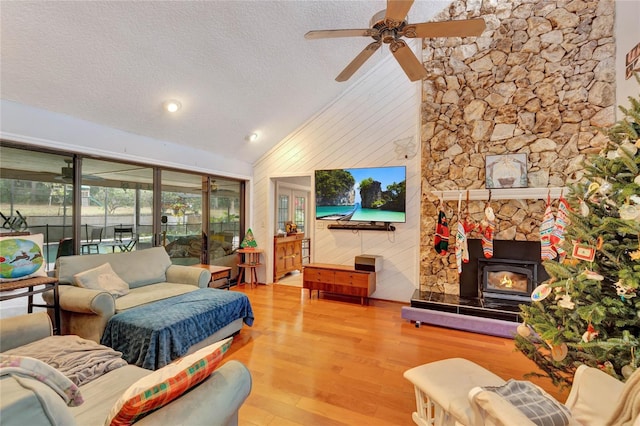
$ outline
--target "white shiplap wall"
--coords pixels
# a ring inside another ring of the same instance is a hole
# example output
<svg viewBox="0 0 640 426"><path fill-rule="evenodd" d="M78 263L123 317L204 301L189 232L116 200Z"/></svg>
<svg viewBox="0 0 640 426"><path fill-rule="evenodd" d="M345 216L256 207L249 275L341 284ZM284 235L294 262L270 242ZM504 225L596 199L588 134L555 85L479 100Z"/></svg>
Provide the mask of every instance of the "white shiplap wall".
<svg viewBox="0 0 640 426"><path fill-rule="evenodd" d="M311 221L307 235L311 237L312 262L353 265L355 255L374 254L384 256L383 269L377 276L377 289L373 297L387 300L408 301L417 287L419 254L420 155L408 159L396 157L394 141L412 136L419 146L419 117L421 84L410 82L392 56L385 52L389 56L378 66L362 77L354 86L299 128L263 157L254 165L253 196L253 214L249 221L259 246L265 249L265 264L260 281L272 282L273 271L274 199L274 180L279 177L298 176L311 176L312 187L314 170L319 169L392 166L405 165L407 169L407 223L396 225L396 232L370 231L330 230L326 228L327 221ZM314 211L313 188L309 188L313 194L308 207Z"/></svg>

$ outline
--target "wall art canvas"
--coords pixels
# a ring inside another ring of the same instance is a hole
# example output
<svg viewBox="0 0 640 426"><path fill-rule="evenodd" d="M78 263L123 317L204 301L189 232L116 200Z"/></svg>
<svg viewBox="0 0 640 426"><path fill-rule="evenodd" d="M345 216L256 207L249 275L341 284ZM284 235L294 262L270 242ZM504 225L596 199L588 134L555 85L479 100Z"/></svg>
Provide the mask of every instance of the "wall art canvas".
<svg viewBox="0 0 640 426"><path fill-rule="evenodd" d="M487 155L486 160L486 189L509 188L527 188L527 155L523 153L521 154Z"/></svg>

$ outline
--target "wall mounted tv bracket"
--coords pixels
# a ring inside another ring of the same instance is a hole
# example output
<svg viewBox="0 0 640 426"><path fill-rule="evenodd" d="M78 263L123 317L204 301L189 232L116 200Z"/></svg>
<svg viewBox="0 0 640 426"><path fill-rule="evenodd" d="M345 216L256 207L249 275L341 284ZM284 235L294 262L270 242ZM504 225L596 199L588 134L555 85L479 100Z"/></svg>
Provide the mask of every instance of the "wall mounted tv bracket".
<svg viewBox="0 0 640 426"><path fill-rule="evenodd" d="M328 230L329 229L359 230L387 231L395 231L396 227L389 222L380 223L376 222L364 223L366 222L360 222L358 223L354 223L346 224L340 223L327 225Z"/></svg>

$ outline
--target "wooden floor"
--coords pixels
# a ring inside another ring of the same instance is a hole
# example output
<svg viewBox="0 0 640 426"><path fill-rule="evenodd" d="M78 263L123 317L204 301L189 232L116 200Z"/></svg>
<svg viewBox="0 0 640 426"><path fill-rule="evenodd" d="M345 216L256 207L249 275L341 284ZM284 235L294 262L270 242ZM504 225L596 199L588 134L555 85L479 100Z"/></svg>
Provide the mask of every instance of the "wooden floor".
<svg viewBox="0 0 640 426"><path fill-rule="evenodd" d="M327 295L309 297L308 290L276 284L251 288L247 285L231 289L246 293L251 301L255 317L254 327L245 327L235 338L229 353L224 358L242 361L251 371L253 382L251 394L239 412L241 425L413 425L411 414L415 408L414 388L402 375L408 368L444 358L461 357L474 361L502 377L523 379L523 375L538 368L515 348L511 340L502 338L424 325L419 328L401 318L401 303L372 300L369 306L360 306L359 300ZM533 380L562 402L566 399L566 392L560 393L549 381Z"/></svg>

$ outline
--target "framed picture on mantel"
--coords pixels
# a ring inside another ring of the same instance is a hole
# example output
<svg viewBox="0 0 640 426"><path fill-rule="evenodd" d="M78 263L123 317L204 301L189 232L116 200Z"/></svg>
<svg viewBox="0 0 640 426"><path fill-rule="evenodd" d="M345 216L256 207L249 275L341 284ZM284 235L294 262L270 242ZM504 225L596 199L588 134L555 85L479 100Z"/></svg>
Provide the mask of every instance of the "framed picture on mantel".
<svg viewBox="0 0 640 426"><path fill-rule="evenodd" d="M511 188L527 188L527 155L523 153L519 154L486 155L486 189Z"/></svg>

